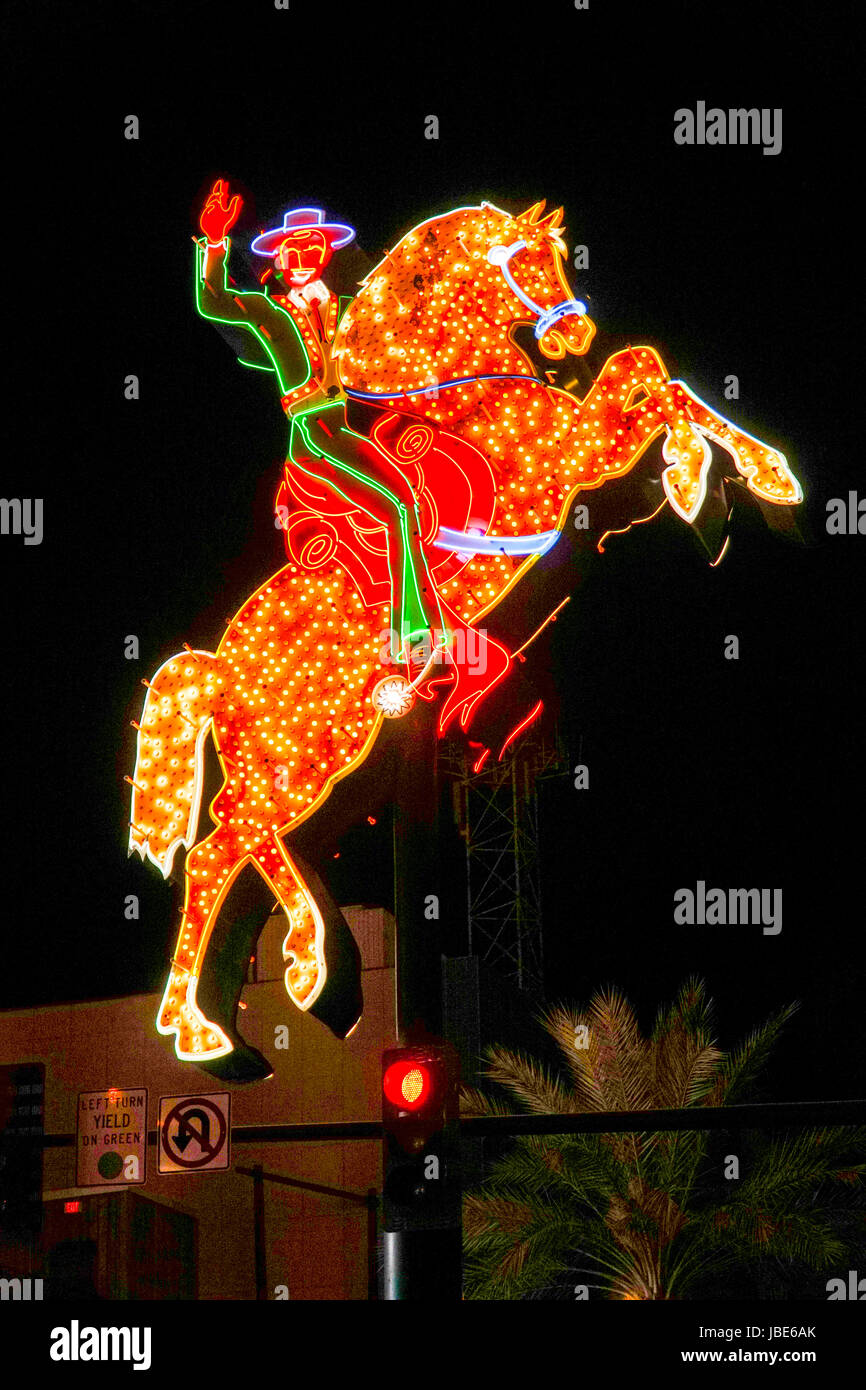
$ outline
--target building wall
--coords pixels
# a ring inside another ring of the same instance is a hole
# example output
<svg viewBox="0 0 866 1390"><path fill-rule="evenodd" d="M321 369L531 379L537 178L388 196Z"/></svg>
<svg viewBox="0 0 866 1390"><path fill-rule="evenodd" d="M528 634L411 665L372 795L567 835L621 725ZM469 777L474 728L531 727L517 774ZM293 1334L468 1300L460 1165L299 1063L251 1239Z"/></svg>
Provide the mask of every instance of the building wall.
<svg viewBox="0 0 866 1390"><path fill-rule="evenodd" d="M174 1056L173 1039L158 1036L154 1024L162 993L0 1012L0 1063L43 1061L46 1067L45 1128L48 1134L75 1133L79 1091L148 1087L148 1129L156 1129L160 1096L231 1092L232 1126L380 1119L380 1053L395 1042L393 941L393 918L382 910L357 907L343 909L363 955L364 1014L350 1038L338 1042L324 1025L293 1007L282 982L281 944L286 930L282 915L271 918L261 936L255 967L256 982L245 986L239 1020L240 1033L272 1061L274 1077L248 1087L223 1083ZM198 1220L198 1296L204 1300L255 1298L252 1180L235 1172L235 1166L261 1164L267 1170L360 1193L381 1186L381 1145L377 1140L330 1143L235 1144L229 1172L158 1175L156 1147L148 1147L147 1182L135 1189L155 1201L193 1214ZM265 1184L269 1297L277 1285L287 1285L291 1299L363 1299L367 1297L367 1210L335 1198ZM46 1149L44 1177L45 1195L76 1195L76 1148ZM288 1025L289 1050L275 1050L275 1029Z"/></svg>

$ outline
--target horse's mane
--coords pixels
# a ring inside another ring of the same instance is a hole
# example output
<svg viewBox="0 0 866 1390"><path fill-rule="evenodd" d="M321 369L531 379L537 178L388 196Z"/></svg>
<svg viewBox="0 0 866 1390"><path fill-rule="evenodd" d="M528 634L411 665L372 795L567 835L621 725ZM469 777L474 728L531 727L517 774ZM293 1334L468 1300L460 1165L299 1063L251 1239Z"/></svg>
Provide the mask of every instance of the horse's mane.
<svg viewBox="0 0 866 1390"><path fill-rule="evenodd" d="M543 216L543 200L515 215L486 202L441 213L410 229L368 274L339 326L333 348L345 384L351 389L371 392L418 389L436 380L445 380L468 364L478 372L530 374L529 362L508 336L514 315L501 312L504 285L499 270L485 259L491 246L522 240L533 250L548 242L558 255L564 252L561 208Z"/></svg>

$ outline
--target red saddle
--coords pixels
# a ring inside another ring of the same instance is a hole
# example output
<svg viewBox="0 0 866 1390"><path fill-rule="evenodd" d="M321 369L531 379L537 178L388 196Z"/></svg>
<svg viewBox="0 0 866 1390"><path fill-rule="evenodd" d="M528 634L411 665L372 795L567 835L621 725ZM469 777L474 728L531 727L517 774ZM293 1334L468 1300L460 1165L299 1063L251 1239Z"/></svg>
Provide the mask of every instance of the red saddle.
<svg viewBox="0 0 866 1390"><path fill-rule="evenodd" d="M472 528L487 533L495 507L495 480L490 464L475 446L428 421L401 412L376 408L364 412L365 437L339 432L342 458L347 438L353 438L353 466L367 476L381 478L383 458L393 471L396 492L408 501L418 500L422 537L432 577L438 588L458 573L470 559L470 555L431 547L440 527L464 532ZM353 478L327 460L329 439L335 437L325 415L318 419L312 414L306 417L314 444L321 444L323 455L295 447L286 464L276 501L289 557L303 569L314 570L335 562L351 574L367 606L390 600L390 576L387 559L388 533L385 515L377 516L375 497L360 488L353 497Z"/></svg>

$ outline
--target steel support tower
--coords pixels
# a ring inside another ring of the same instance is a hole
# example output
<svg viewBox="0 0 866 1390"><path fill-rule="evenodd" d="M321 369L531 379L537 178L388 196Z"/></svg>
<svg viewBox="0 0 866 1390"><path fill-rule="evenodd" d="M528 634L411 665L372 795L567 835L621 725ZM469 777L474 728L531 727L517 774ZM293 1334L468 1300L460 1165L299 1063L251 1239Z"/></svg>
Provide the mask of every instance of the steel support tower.
<svg viewBox="0 0 866 1390"><path fill-rule="evenodd" d="M562 774L567 762L560 739L531 731L500 762L475 773L464 749L454 741L446 741L440 753L440 768L452 782L455 819L466 848L468 949L535 999L543 995L543 954L538 799L538 784L542 779Z"/></svg>

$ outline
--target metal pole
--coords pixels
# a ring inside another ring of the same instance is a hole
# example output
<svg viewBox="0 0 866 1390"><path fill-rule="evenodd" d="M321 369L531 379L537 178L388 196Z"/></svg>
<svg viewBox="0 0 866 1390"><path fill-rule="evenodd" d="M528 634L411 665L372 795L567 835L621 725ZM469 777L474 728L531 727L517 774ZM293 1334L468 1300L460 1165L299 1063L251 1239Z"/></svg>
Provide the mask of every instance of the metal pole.
<svg viewBox="0 0 866 1390"><path fill-rule="evenodd" d="M472 872L471 845L470 816L471 807L470 802L471 793L470 788L470 765L464 753L464 774L463 789L465 796L464 832L466 849L466 888L467 932L468 942L467 953L470 957L473 953L472 890Z"/></svg>
<svg viewBox="0 0 866 1390"><path fill-rule="evenodd" d="M378 1194L375 1188L369 1188L367 1196L367 1244L368 1266L368 1300L377 1302L379 1298L377 1260L377 1247L378 1225L377 1221L378 1207Z"/></svg>
<svg viewBox="0 0 866 1390"><path fill-rule="evenodd" d="M439 805L438 744L434 720L428 713L423 762L417 754L402 779L395 812L395 886L397 1013L397 1029L400 1045L413 1045L440 1038L443 1026L442 967L439 913ZM424 1210L415 1211L398 1221L400 1229L383 1231L385 1300L460 1302L462 1292L462 1241L458 1199L452 1225L430 1230ZM384 1158L386 1176L390 1172L387 1141Z"/></svg>
<svg viewBox="0 0 866 1390"><path fill-rule="evenodd" d="M522 989L524 985L523 956L522 883L520 858L521 850L517 785L517 758L512 754L511 765L512 797L512 841L514 862L515 906L517 944L518 987Z"/></svg>
<svg viewBox="0 0 866 1390"><path fill-rule="evenodd" d="M501 1116L462 1117L460 1121L461 1132L471 1135L494 1135L502 1137L520 1134L659 1132L663 1131L750 1128L816 1127L846 1125L866 1126L866 1098L850 1098L820 1101L778 1102L711 1107L656 1109L628 1112L616 1111L557 1114L517 1114ZM260 1125L232 1127L231 1145L294 1142L330 1142L334 1140L367 1140L381 1138L383 1131L381 1121L359 1121L336 1124ZM42 1142L44 1149L68 1148L77 1144L76 1132L43 1135ZM148 1146L157 1146L159 1130L148 1130Z"/></svg>
<svg viewBox="0 0 866 1390"><path fill-rule="evenodd" d="M252 1166L254 1205L254 1237L256 1301L267 1301L266 1240L264 1191L264 1176L262 1164Z"/></svg>
<svg viewBox="0 0 866 1390"><path fill-rule="evenodd" d="M397 1031L401 1045L439 1036L442 1028L442 999L440 929L438 919L438 895L439 883L438 847L438 749L433 728L429 751L429 772L422 766L413 767L415 781L409 785L403 778L403 793L395 810L395 883L394 888L396 931L395 956L397 991Z"/></svg>
<svg viewBox="0 0 866 1390"><path fill-rule="evenodd" d="M383 1232L384 1268L384 1300L389 1301L415 1301L453 1303L462 1299L462 1229L458 1226L439 1230L387 1231Z"/></svg>
<svg viewBox="0 0 866 1390"><path fill-rule="evenodd" d="M237 1166L235 1172L254 1178L254 1201L256 1216L256 1277L257 1299L267 1299L264 1247L265 1234L263 1190L264 1180L280 1185L315 1192L322 1195L333 1196L364 1206L367 1212L366 1228L367 1240L367 1299L378 1300L377 1267L377 1232L378 1194L376 1188L369 1188L365 1194L291 1178L283 1174L263 1171L261 1164L251 1167Z"/></svg>

